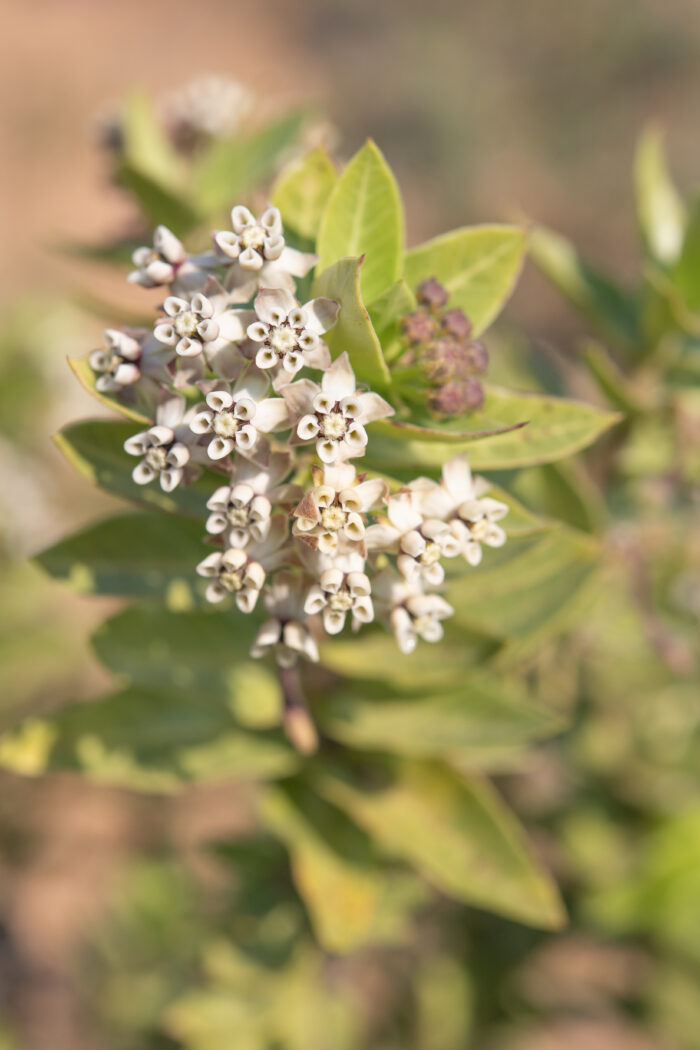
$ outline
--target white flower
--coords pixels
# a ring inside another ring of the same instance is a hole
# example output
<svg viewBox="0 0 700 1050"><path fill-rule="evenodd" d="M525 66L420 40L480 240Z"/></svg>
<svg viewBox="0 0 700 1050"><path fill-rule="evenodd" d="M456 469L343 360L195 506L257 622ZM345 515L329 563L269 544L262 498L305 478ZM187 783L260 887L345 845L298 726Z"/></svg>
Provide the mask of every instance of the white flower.
<svg viewBox="0 0 700 1050"><path fill-rule="evenodd" d="M308 491L292 513L294 518L293 533L310 546L315 547L323 554L333 554L337 551L362 543L365 535L365 515L383 500L388 493L388 487L382 479L359 481L353 464L346 462L327 466L322 470L317 467L312 468L315 485Z"/></svg>
<svg viewBox="0 0 700 1050"><path fill-rule="evenodd" d="M97 376L95 387L98 392L103 393L119 392L123 387L136 383L142 374L139 366L142 350L140 342L132 336L116 329L106 329L103 334L105 349L93 351L89 357L89 364Z"/></svg>
<svg viewBox="0 0 700 1050"><path fill-rule="evenodd" d="M208 138L230 136L239 126L252 107L252 95L248 88L235 79L214 75L208 75L193 79L167 96L161 104L164 120L175 128L177 135L205 134Z"/></svg>
<svg viewBox="0 0 700 1050"><path fill-rule="evenodd" d="M407 655L414 650L419 637L428 642L436 642L442 639L444 633L441 621L452 615L454 610L440 595L423 593L420 580L407 581L392 570L383 570L373 580L373 590L377 606L391 627L401 651Z"/></svg>
<svg viewBox="0 0 700 1050"><path fill-rule="evenodd" d="M232 209L231 215L232 231L215 231L213 236L215 248L221 261L231 264L225 284L233 302L247 302L258 288L283 288L293 294L295 288L294 277L304 277L315 264L318 256L302 253L285 245L280 211L269 205L258 219L246 207L239 205Z"/></svg>
<svg viewBox="0 0 700 1050"><path fill-rule="evenodd" d="M191 452L185 440L189 434L184 398L176 396L161 404L156 411L156 422L154 426L129 438L124 444L125 451L130 455L143 457L132 473L133 481L140 485L147 484L158 478L162 489L168 493L178 486L184 477L185 469L191 458Z"/></svg>
<svg viewBox="0 0 700 1050"><path fill-rule="evenodd" d="M254 609L268 572L279 566L286 556L283 546L288 537L288 522L284 515L273 517L265 539L258 543L251 543L244 549L232 547L224 551L216 551L206 557L197 567L198 574L211 580L206 590L206 599L213 603L219 602L231 594L235 596L236 605L242 612L249 613Z"/></svg>
<svg viewBox="0 0 700 1050"><path fill-rule="evenodd" d="M422 510L425 515L447 523L465 559L472 565L478 565L482 558L481 544L491 547L504 546L507 537L503 528L497 524L508 512L507 504L483 495L490 487L488 482L479 476L473 479L465 453L454 457L444 465L440 485L426 478L418 479L409 486L417 495Z"/></svg>
<svg viewBox="0 0 700 1050"><path fill-rule="evenodd" d="M218 489L207 502L207 507L211 512L206 524L207 533L217 535L228 532L228 542L231 547L244 548L252 541L261 543L269 532L273 504L277 506L295 501L301 491L299 486L281 484L291 470L291 456L285 452L274 452L266 467L240 457L235 460L229 484Z"/></svg>
<svg viewBox="0 0 700 1050"><path fill-rule="evenodd" d="M371 622L374 618L370 580L364 570L364 557L354 552L333 558L317 554L312 561L304 559L318 577L318 582L312 585L305 599L304 609L307 615L321 614L323 624L327 634L336 634L344 630L347 614L351 614L353 631L357 631L362 624Z"/></svg>
<svg viewBox="0 0 700 1050"><path fill-rule="evenodd" d="M251 658L258 659L270 651L274 652L277 663L282 667L293 667L301 655L313 662L318 662L319 658L318 648L305 621L306 617L303 608L303 591L301 579L287 572L280 572L267 590L264 598L266 607L271 616L259 629L250 651Z"/></svg>
<svg viewBox="0 0 700 1050"><path fill-rule="evenodd" d="M203 287L207 279L206 269L201 268L196 257L188 257L184 247L178 238L166 226L158 225L154 232L152 248L146 246L136 249L131 258L136 269L127 276L128 281L146 288L151 288L169 285L174 294L188 294Z"/></svg>
<svg viewBox="0 0 700 1050"><path fill-rule="evenodd" d="M315 440L318 457L327 464L353 457L364 455L368 439L364 424L392 415L394 410L384 399L374 392L361 392L356 389L356 381L347 353L342 353L324 374L320 385L304 378L279 389L294 411L301 415L296 431L298 441L306 442Z"/></svg>
<svg viewBox="0 0 700 1050"><path fill-rule="evenodd" d="M369 526L366 536L367 549L371 551L386 551L397 555L397 568L406 579L411 580L421 577L428 585L439 586L444 580L444 570L440 562L441 556L454 557L460 553L460 545L447 524L437 520L424 518L417 495L408 488L390 497L387 503L388 520Z"/></svg>
<svg viewBox="0 0 700 1050"><path fill-rule="evenodd" d="M248 311L235 311L228 309L229 301L224 289L210 277L204 290L208 293L197 292L188 299L176 296L168 296L162 306L167 317L155 323L154 335L162 344L174 348L178 356L188 358L198 357L205 349L209 363L213 363L217 351L245 338L246 325L251 315Z"/></svg>
<svg viewBox="0 0 700 1050"><path fill-rule="evenodd" d="M266 375L252 366L242 374L233 387L229 384L219 383L205 395L205 404L199 406L190 425L192 431L199 435L213 434L207 448L209 459L219 460L237 450L245 455L250 454L257 444L260 433L269 433L289 426L288 408L283 398L263 398L269 387L269 381Z"/></svg>
<svg viewBox="0 0 700 1050"><path fill-rule="evenodd" d="M335 324L340 304L331 299L317 298L301 307L286 289L262 289L253 303L257 319L247 329L248 338L260 345L255 358L256 365L262 369L282 370L289 381L304 366L324 370L331 365L330 351L320 337Z"/></svg>

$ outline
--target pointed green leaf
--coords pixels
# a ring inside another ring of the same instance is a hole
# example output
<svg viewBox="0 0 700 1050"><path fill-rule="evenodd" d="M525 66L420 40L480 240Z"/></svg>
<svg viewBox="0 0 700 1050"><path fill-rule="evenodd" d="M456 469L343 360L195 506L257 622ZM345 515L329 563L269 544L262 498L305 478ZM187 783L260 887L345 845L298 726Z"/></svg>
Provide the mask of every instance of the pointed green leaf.
<svg viewBox="0 0 700 1050"><path fill-rule="evenodd" d="M657 262L668 265L677 261L683 241L686 216L684 203L672 181L668 169L662 134L657 127L648 127L642 135L638 143L635 160L635 179L637 214L639 226L647 252Z"/></svg>
<svg viewBox="0 0 700 1050"><path fill-rule="evenodd" d="M340 260L321 273L314 282L314 295L336 299L341 305L338 321L325 338L334 357L347 350L358 381L364 382L377 391L385 389L390 381L390 375L382 353L382 349L363 302L360 291L360 274L364 264L362 259L349 258Z"/></svg>
<svg viewBox="0 0 700 1050"><path fill-rule="evenodd" d="M206 501L220 482L220 476L206 470L195 482L187 486L180 485L171 493L164 493L157 484L140 486L133 482L131 475L138 459L125 453L123 446L126 439L139 431L139 425L134 423L97 420L88 420L67 426L55 436L55 442L70 463L95 484L109 492L135 502L168 511L176 511L201 520L206 516Z"/></svg>
<svg viewBox="0 0 700 1050"><path fill-rule="evenodd" d="M308 116L306 110L296 110L246 135L238 135L234 138L216 140L199 160L195 169L193 195L198 209L203 216L215 216L220 210L229 209L240 202L239 198L261 183L268 181L284 158L286 153L295 143Z"/></svg>
<svg viewBox="0 0 700 1050"><path fill-rule="evenodd" d="M125 105L122 123L123 147L126 165L164 188L168 187L172 189L183 183L185 175L183 160L171 144L150 98L142 91L134 91L129 95Z"/></svg>
<svg viewBox="0 0 700 1050"><path fill-rule="evenodd" d="M337 691L318 706L316 716L324 733L349 746L420 756L458 755L484 766L489 760L526 743L556 733L561 723L552 713L535 705L525 691L512 681L493 679L483 673L470 673L463 677L459 687L450 691L409 696L402 692L388 691L377 685L362 686L356 682L350 689Z"/></svg>
<svg viewBox="0 0 700 1050"><path fill-rule="evenodd" d="M52 576L67 581L83 593L139 596L148 594L165 595L169 587L179 589L181 595L188 594L189 602L193 600L192 590L198 582L194 569L208 551L203 542L202 526L199 522L164 514L137 513L119 516L97 523L40 553L36 560Z"/></svg>
<svg viewBox="0 0 700 1050"><path fill-rule="evenodd" d="M351 160L337 181L322 217L317 244L319 258L318 271L322 272L342 258L349 256L367 256L361 277L362 298L370 303L401 277L404 240L404 219L400 193L394 177L378 147L370 139Z"/></svg>
<svg viewBox="0 0 700 1050"><path fill-rule="evenodd" d="M102 662L116 674L127 676L148 689L169 689L198 691L223 703L235 703L239 688L254 681L261 694L269 688L259 676L266 673L265 665L248 660L248 652L257 628L254 617L244 615L234 608L209 608L193 611L168 610L159 605L137 604L99 625L91 641ZM258 669L258 679L250 678L250 671Z"/></svg>
<svg viewBox="0 0 700 1050"><path fill-rule="evenodd" d="M562 236L542 227L537 227L532 232L530 240L530 255L539 269L569 301L607 334L626 347L637 350L640 339L639 328L638 305L634 296L618 286L608 277L588 266L579 256L574 246Z"/></svg>
<svg viewBox="0 0 700 1050"><path fill-rule="evenodd" d="M388 782L380 786L365 784L358 773L343 769L319 776L319 786L325 796L345 811L376 840L383 849L413 866L430 882L449 896L535 926L556 929L564 923L564 913L553 881L530 854L522 833L511 813L485 781L461 776L436 762L407 760L390 765Z"/></svg>
<svg viewBox="0 0 700 1050"><path fill-rule="evenodd" d="M261 815L265 826L285 843L290 853L293 879L306 906L319 943L326 951L343 954L355 951L368 944L387 941L386 912L392 905L392 882L373 861L370 841L343 813L301 785L288 784L283 787L268 788L261 801Z"/></svg>
<svg viewBox="0 0 700 1050"><path fill-rule="evenodd" d="M588 446L602 433L620 419L618 415L578 401L534 393L522 393L488 385L483 407L464 419L456 419L427 428L388 420L371 424L367 460L373 466L390 474L398 469L415 468L436 472L449 457L463 449L468 451L470 463L474 469L500 470L556 461Z"/></svg>
<svg viewBox="0 0 700 1050"><path fill-rule="evenodd" d="M670 273L673 286L680 295L684 306L694 315L700 314L700 195L693 202L691 207L680 256ZM697 326L697 317L693 317L694 322Z"/></svg>
<svg viewBox="0 0 700 1050"><path fill-rule="evenodd" d="M544 534L510 540L502 549L486 551L481 565L472 569L467 577L456 578L451 582L448 599L454 608L457 623L499 638L521 638L538 637L559 632L568 626L568 612L579 599L582 592L590 586L601 560L600 545L589 536L562 526Z"/></svg>
<svg viewBox="0 0 700 1050"><path fill-rule="evenodd" d="M163 185L154 177L123 161L120 165L118 173L120 183L134 196L148 221L153 225L163 223L178 236L182 237L198 226L200 219L194 208L184 196L175 190Z"/></svg>
<svg viewBox="0 0 700 1050"><path fill-rule="evenodd" d="M498 315L513 291L523 264L526 246L526 235L523 229L511 226L486 225L458 229L440 236L408 251L405 260L405 274L408 285L414 290L421 281L435 277L450 291L450 307L460 307L468 316L477 335L485 329Z"/></svg>
<svg viewBox="0 0 700 1050"><path fill-rule="evenodd" d="M0 748L0 767L33 774L53 770L79 770L94 780L139 791L171 792L187 781L226 778L249 779L285 776L296 769L298 758L279 731L252 733L239 728L225 705L209 702L206 695L158 692L131 685L115 693L87 702L71 705L42 720L31 720L3 738Z"/></svg>
<svg viewBox="0 0 700 1050"><path fill-rule="evenodd" d="M332 161L323 147L317 147L295 162L281 173L272 191L271 202L280 209L285 228L289 227L301 236L315 241L322 215L337 179L337 174Z"/></svg>

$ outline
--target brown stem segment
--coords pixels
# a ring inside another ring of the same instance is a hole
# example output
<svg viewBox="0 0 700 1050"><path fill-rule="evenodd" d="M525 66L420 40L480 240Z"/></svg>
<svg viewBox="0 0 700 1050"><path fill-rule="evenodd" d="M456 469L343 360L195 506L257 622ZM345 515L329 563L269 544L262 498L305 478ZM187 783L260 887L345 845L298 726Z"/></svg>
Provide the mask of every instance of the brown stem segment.
<svg viewBox="0 0 700 1050"><path fill-rule="evenodd" d="M318 735L308 709L308 704L302 690L299 673L297 667L279 668L279 675L284 697L283 726L286 735L296 750L305 755L313 754L318 749Z"/></svg>

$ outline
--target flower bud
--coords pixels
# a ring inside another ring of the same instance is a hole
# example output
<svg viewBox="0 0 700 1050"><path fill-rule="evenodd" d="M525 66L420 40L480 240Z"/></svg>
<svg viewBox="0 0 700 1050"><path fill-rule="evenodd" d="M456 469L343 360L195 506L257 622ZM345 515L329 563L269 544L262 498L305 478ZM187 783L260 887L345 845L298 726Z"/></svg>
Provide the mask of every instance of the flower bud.
<svg viewBox="0 0 700 1050"><path fill-rule="evenodd" d="M446 305L450 294L436 278L430 278L420 283L416 292L416 296L418 303L430 309L435 311L443 309Z"/></svg>
<svg viewBox="0 0 700 1050"><path fill-rule="evenodd" d="M469 319L462 310L458 308L454 308L445 312L442 317L442 328L445 334L459 340L466 340L470 337L472 329L472 325Z"/></svg>

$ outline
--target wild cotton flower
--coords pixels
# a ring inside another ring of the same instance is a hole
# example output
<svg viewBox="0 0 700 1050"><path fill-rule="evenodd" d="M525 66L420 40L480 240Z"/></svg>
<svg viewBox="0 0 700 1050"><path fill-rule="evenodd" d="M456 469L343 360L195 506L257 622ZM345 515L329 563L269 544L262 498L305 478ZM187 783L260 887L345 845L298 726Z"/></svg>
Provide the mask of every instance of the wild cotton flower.
<svg viewBox="0 0 700 1050"><path fill-rule="evenodd" d="M378 611L389 625L402 652L408 654L414 650L419 638L429 642L436 642L442 639L444 632L441 621L452 615L454 610L440 595L425 593L420 580L406 580L391 569L384 569L373 580L373 592Z"/></svg>
<svg viewBox="0 0 700 1050"><path fill-rule="evenodd" d="M279 390L292 409L302 416L296 430L297 441L306 442L315 440L317 453L324 463L331 464L337 461L364 455L368 439L364 424L392 415L394 410L384 399L374 392L357 391L355 376L346 352L339 356L324 374L320 385L304 378Z"/></svg>
<svg viewBox="0 0 700 1050"><path fill-rule="evenodd" d="M304 603L304 611L309 615L321 614L323 625L327 633L333 635L342 631L350 613L353 631L357 631L362 624L371 622L374 618L370 580L365 571L365 562L361 554L354 552L334 557L309 552L304 560L318 580L309 590Z"/></svg>
<svg viewBox="0 0 700 1050"><path fill-rule="evenodd" d="M168 296L163 304L164 319L155 324L154 336L163 344L173 348L179 356L187 358L197 357L206 350L208 362L213 363L216 352L224 347L245 337L245 317L241 317L241 312L228 309L229 303L223 288L210 277L206 287L207 295L199 292L187 299L179 296Z"/></svg>
<svg viewBox="0 0 700 1050"><path fill-rule="evenodd" d="M422 512L420 501L410 487L391 496L387 503L387 519L368 528L366 535L367 548L371 551L381 550L397 555L397 569L408 581L420 578L432 586L439 586L444 581L444 570L440 562L441 557L454 557L460 553L460 545L447 524L439 520L427 519Z"/></svg>
<svg viewBox="0 0 700 1050"><path fill-rule="evenodd" d="M309 628L303 606L304 600L303 581L288 571L278 573L274 580L266 589L264 600L270 618L259 628L250 652L251 657L258 660L268 652L273 652L278 665L284 668L294 667L301 655L312 662L319 662L318 648Z"/></svg>
<svg viewBox="0 0 700 1050"><path fill-rule="evenodd" d="M325 370L331 365L330 351L320 337L336 323L339 305L336 301L324 298L316 298L301 307L286 289L263 289L258 294L253 305L257 318L247 329L248 338L259 345L254 362L259 368L279 372L289 380L303 367Z"/></svg>
<svg viewBox="0 0 700 1050"><path fill-rule="evenodd" d="M204 257L189 257L181 241L164 225L158 225L154 231L152 247L145 246L137 248L133 254L132 259L135 268L128 276L128 281L146 288L169 286L174 295L187 295L203 288L208 276L207 269L199 265Z"/></svg>
<svg viewBox="0 0 700 1050"><path fill-rule="evenodd" d="M103 333L105 348L93 351L89 357L89 364L97 376L95 387L100 393L113 393L138 381L141 375L139 364L142 352L141 343L134 337L117 329L107 329Z"/></svg>
<svg viewBox="0 0 700 1050"><path fill-rule="evenodd" d="M207 556L197 567L197 573L211 581L207 587L205 596L208 601L216 604L232 594L240 611L248 613L254 609L268 572L276 568L283 562L286 555L282 548L288 537L288 523L283 514L272 518L267 534L263 540L248 544L245 549L232 547L222 551L216 551Z"/></svg>
<svg viewBox="0 0 700 1050"><path fill-rule="evenodd" d="M312 468L314 486L304 496L292 513L294 518L293 533L307 545L328 555L355 547L364 541L366 515L376 507L388 494L388 486L383 479L362 480L357 476L355 468L351 463L345 462L326 466L323 470L318 467Z"/></svg>
<svg viewBox="0 0 700 1050"><path fill-rule="evenodd" d="M225 283L233 302L246 303L259 288L284 288L292 294L296 291L294 278L305 276L315 264L317 257L312 254L303 253L286 245L279 208L268 206L258 219L245 206L237 205L231 212L232 231L215 231L213 235L215 249L221 261L229 267Z"/></svg>
<svg viewBox="0 0 700 1050"><path fill-rule="evenodd" d="M508 512L508 506L501 501L484 496L490 486L482 477L473 478L466 454L461 454L454 457L443 466L441 484L436 483L426 478L419 478L409 486L415 494L423 513L447 524L463 556L470 565L478 565L482 559L482 545L500 548L506 541L506 533L498 523Z"/></svg>
<svg viewBox="0 0 700 1050"><path fill-rule="evenodd" d="M199 406L190 424L191 430L198 435L213 435L207 446L207 454L211 460L217 461L229 455L236 450L245 455L251 454L258 444L260 435L285 428L289 424L288 407L283 398L264 398L269 386L268 377L252 365L239 378L235 384L218 383L206 393L205 403Z"/></svg>
<svg viewBox="0 0 700 1050"><path fill-rule="evenodd" d="M181 483L185 475L185 469L191 460L191 452L188 442L191 438L184 398L176 396L161 404L156 411L156 423L147 430L135 434L124 443L124 449L129 455L142 457L141 462L133 469L132 478L136 484L144 485L158 479L161 487L165 492L170 492Z"/></svg>
<svg viewBox="0 0 700 1050"><path fill-rule="evenodd" d="M207 502L207 509L211 512L206 523L206 531L211 535L227 534L230 547L245 548L250 542L263 542L269 531L273 508L291 504L302 494L300 486L283 483L291 468L291 456L286 452L273 452L266 467L242 457L236 457L228 484L217 489Z"/></svg>

